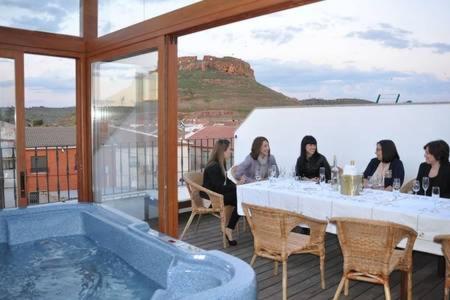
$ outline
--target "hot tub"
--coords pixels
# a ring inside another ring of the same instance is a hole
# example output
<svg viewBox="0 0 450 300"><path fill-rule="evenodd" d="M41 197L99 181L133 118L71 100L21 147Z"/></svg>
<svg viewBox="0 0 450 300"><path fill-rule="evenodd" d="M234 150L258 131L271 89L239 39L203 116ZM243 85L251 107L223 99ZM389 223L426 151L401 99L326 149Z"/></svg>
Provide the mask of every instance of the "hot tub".
<svg viewBox="0 0 450 300"><path fill-rule="evenodd" d="M0 295L9 299L164 299L256 299L256 281L253 269L245 262L219 251L204 251L151 230L147 224L113 209L97 204L71 204L67 203L38 206L21 209L6 209L0 212Z"/></svg>

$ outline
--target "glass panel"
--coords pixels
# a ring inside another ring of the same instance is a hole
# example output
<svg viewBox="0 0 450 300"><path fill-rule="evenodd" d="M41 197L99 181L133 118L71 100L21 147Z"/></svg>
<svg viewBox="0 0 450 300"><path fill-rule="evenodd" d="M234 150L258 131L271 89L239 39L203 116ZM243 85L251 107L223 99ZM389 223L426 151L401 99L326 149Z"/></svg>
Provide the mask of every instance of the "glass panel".
<svg viewBox="0 0 450 300"><path fill-rule="evenodd" d="M126 27L180 8L201 1L199 0L133 0L129 1L117 0L99 0L98 3L99 7L98 12L98 34L101 36Z"/></svg>
<svg viewBox="0 0 450 300"><path fill-rule="evenodd" d="M157 193L158 183L157 175L158 161L158 92L157 51L108 62L99 62L92 65L93 75L92 79L93 157L93 180L95 201L107 204L143 220L149 220L151 226L157 227L158 215Z"/></svg>
<svg viewBox="0 0 450 300"><path fill-rule="evenodd" d="M16 134L15 117L16 113L15 106L16 101L15 90L15 60L0 57L0 208L8 208L15 207L17 202L16 175Z"/></svg>
<svg viewBox="0 0 450 300"><path fill-rule="evenodd" d="M77 199L78 178L76 168L76 73L76 59L26 54L24 58L25 82L25 116L26 120L25 135L26 151L25 151L28 200L30 204L40 204Z"/></svg>
<svg viewBox="0 0 450 300"><path fill-rule="evenodd" d="M26 0L18 1L0 0L0 26L40 31L78 36L80 36L80 0L56 0L36 1Z"/></svg>

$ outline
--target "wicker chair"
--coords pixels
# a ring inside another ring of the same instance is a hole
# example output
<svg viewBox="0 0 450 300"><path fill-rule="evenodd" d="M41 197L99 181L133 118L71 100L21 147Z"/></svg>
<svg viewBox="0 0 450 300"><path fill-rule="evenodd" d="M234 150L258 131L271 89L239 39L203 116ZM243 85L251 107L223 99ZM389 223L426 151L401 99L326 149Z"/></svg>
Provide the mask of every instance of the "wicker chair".
<svg viewBox="0 0 450 300"><path fill-rule="evenodd" d="M324 274L325 256L325 233L327 222L311 218L298 214L282 210L269 208L243 203L242 206L246 217L254 237L254 254L251 261L252 266L258 256L274 260L275 262L274 274L276 275L278 271L278 262L282 263L283 270L282 279L283 299L287 299L287 261L289 256L295 254L309 253L320 257L321 285L323 290L325 287L325 278ZM310 235L305 235L297 233L291 232L298 224L304 224L310 226Z"/></svg>
<svg viewBox="0 0 450 300"><path fill-rule="evenodd" d="M411 192L413 187L414 181L416 179L413 179L407 182L401 187L400 191L401 193L405 193L407 194Z"/></svg>
<svg viewBox="0 0 450 300"><path fill-rule="evenodd" d="M196 231L197 231L201 216L205 214L211 214L220 219L223 243L223 247L227 248L228 244L226 240L225 231L226 225L229 218L234 207L230 206L224 206L223 195L214 192L203 187L202 188L203 180L203 173L199 172L190 172L183 175L190 195L192 210L190 217L179 239L182 240L196 215L199 215L197 222ZM199 192L202 191L208 195L209 201L202 199Z"/></svg>
<svg viewBox="0 0 450 300"><path fill-rule="evenodd" d="M442 246L442 251L444 255L446 263L445 279L444 286L444 299L449 299L450 281L450 235L437 235L439 236L435 236L434 241L441 244Z"/></svg>
<svg viewBox="0 0 450 300"><path fill-rule="evenodd" d="M410 228L399 224L389 222L350 218L332 218L330 222L336 224L339 241L344 259L343 275L333 299L338 299L344 287L344 294L348 296L348 288L349 280L358 280L383 285L386 299L391 300L389 282L389 278L392 271L399 270L405 273L407 280L406 284L407 294L407 299L412 299L412 273L413 269L412 256L413 245L417 236L417 232ZM404 250L396 249L398 243L407 238L406 247Z"/></svg>

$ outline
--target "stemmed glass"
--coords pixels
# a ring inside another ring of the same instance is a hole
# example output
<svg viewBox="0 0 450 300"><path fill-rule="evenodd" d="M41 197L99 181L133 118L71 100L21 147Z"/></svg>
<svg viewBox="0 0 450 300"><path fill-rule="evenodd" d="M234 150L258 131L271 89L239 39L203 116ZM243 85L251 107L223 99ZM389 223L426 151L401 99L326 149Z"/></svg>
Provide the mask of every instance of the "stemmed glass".
<svg viewBox="0 0 450 300"><path fill-rule="evenodd" d="M261 176L261 172L259 168L258 167L255 171L255 180L257 181L261 181L262 177Z"/></svg>
<svg viewBox="0 0 450 300"><path fill-rule="evenodd" d="M269 172L269 179L272 183L273 182L276 176L277 170L277 169L276 165L271 165Z"/></svg>
<svg viewBox="0 0 450 300"><path fill-rule="evenodd" d="M367 176L367 188L372 189L373 187L372 176Z"/></svg>
<svg viewBox="0 0 450 300"><path fill-rule="evenodd" d="M401 187L401 182L400 178L394 178L393 183L393 187L394 199L396 200L400 191Z"/></svg>
<svg viewBox="0 0 450 300"><path fill-rule="evenodd" d="M322 186L325 182L325 169L324 167L320 167L319 172L320 179L320 183Z"/></svg>
<svg viewBox="0 0 450 300"><path fill-rule="evenodd" d="M414 195L418 195L417 194L420 190L420 181L418 180L414 180L412 188L412 190L414 193Z"/></svg>
<svg viewBox="0 0 450 300"><path fill-rule="evenodd" d="M422 187L424 191L424 195L426 196L427 195L427 191L429 187L429 177L423 177L422 180Z"/></svg>

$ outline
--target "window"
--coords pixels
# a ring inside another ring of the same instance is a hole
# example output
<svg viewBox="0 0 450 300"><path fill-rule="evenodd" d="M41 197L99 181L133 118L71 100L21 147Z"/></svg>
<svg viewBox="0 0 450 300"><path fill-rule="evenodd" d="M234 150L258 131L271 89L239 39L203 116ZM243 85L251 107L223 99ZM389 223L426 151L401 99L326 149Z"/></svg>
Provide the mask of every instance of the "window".
<svg viewBox="0 0 450 300"><path fill-rule="evenodd" d="M29 0L17 1L0 0L0 26L55 33L71 35L76 36L80 36L80 0L58 0L36 1Z"/></svg>
<svg viewBox="0 0 450 300"><path fill-rule="evenodd" d="M152 18L175 10L194 3L199 2L199 0L167 0L163 1L151 0L133 0L129 1L117 0L98 0L98 30L99 36L105 35L112 32Z"/></svg>
<svg viewBox="0 0 450 300"><path fill-rule="evenodd" d="M14 170L15 168L15 159L13 158L4 158L3 161L3 170Z"/></svg>
<svg viewBox="0 0 450 300"><path fill-rule="evenodd" d="M29 203L32 204L39 204L39 192L30 192L29 195Z"/></svg>
<svg viewBox="0 0 450 300"><path fill-rule="evenodd" d="M46 172L48 171L47 162L47 157L45 156L32 156L31 159L31 172Z"/></svg>

